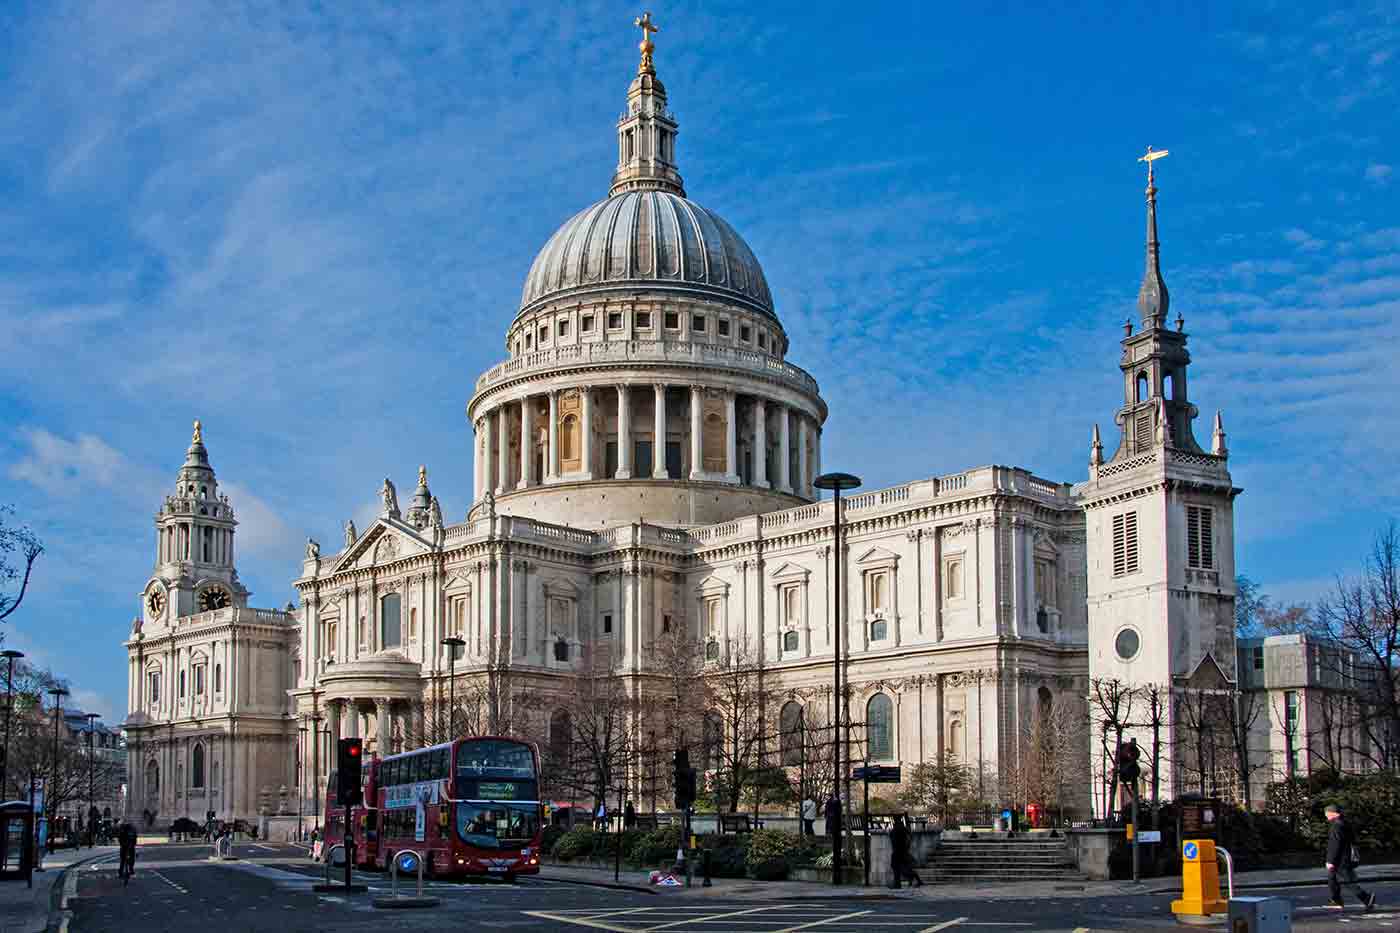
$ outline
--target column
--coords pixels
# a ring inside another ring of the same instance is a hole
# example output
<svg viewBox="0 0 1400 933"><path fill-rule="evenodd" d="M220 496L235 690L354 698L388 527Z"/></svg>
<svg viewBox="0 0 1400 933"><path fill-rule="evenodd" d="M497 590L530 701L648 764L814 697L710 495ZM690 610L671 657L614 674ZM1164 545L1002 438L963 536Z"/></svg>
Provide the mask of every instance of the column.
<svg viewBox="0 0 1400 933"><path fill-rule="evenodd" d="M545 476L542 481L555 480L559 474L558 447L558 425L559 421L558 398L558 390L552 390L548 393L549 409L549 420L547 436L547 448L545 460Z"/></svg>
<svg viewBox="0 0 1400 933"><path fill-rule="evenodd" d="M691 385L690 390L690 399L691 429L690 433L691 449L691 464L690 479L699 479L703 477L702 437L702 387L698 385Z"/></svg>
<svg viewBox="0 0 1400 933"><path fill-rule="evenodd" d="M663 383L653 385L654 393L653 461L652 476L655 479L666 477L666 387Z"/></svg>
<svg viewBox="0 0 1400 933"><path fill-rule="evenodd" d="M377 744L378 754L382 757L391 754L391 738L392 732L390 712L391 699L387 697L378 697L376 701L377 723Z"/></svg>
<svg viewBox="0 0 1400 933"><path fill-rule="evenodd" d="M738 483L739 479L737 471L737 438L736 393L728 390L725 394L726 416L725 482Z"/></svg>
<svg viewBox="0 0 1400 933"><path fill-rule="evenodd" d="M484 498L487 492L492 491L495 487L493 475L493 461L495 442L495 419L489 411L481 420L483 434L485 441L481 457L481 497Z"/></svg>
<svg viewBox="0 0 1400 933"><path fill-rule="evenodd" d="M805 497L810 497L811 489L808 469L807 424L807 419L803 413L798 412L796 416L798 429L798 474L794 486L797 493Z"/></svg>
<svg viewBox="0 0 1400 933"><path fill-rule="evenodd" d="M517 489L526 489L530 484L532 469L532 448L533 444L532 429L532 408L529 397L525 397L520 400L521 418L520 477L517 485Z"/></svg>
<svg viewBox="0 0 1400 933"><path fill-rule="evenodd" d="M583 479L592 479L593 453L593 420L591 388L587 386L579 387L581 402L582 423L581 427L581 462Z"/></svg>
<svg viewBox="0 0 1400 933"><path fill-rule="evenodd" d="M821 475L821 426L814 420L811 427L812 435L813 460L811 468L811 475L814 483L816 477Z"/></svg>
<svg viewBox="0 0 1400 933"><path fill-rule="evenodd" d="M502 405L497 410L498 456L498 472L496 478L496 494L503 494L508 491L507 486L509 471L509 430L506 407Z"/></svg>
<svg viewBox="0 0 1400 933"><path fill-rule="evenodd" d="M342 735L341 721L343 702L338 700L327 701L326 708L327 725L329 730L329 744L331 748L336 748Z"/></svg>
<svg viewBox="0 0 1400 933"><path fill-rule="evenodd" d="M618 415L617 419L618 429L618 467L615 478L624 479L632 477L632 450L629 395L629 385L619 384L617 388Z"/></svg>
<svg viewBox="0 0 1400 933"><path fill-rule="evenodd" d="M755 398L753 410L754 431L753 440L754 460L753 479L753 485L760 488L768 488L766 456L766 404L762 398Z"/></svg>
<svg viewBox="0 0 1400 933"><path fill-rule="evenodd" d="M478 419L473 425L474 433L473 441L474 453L474 478L473 501L479 500L482 496L483 490L482 463L483 459L482 450L482 420Z"/></svg>
<svg viewBox="0 0 1400 933"><path fill-rule="evenodd" d="M779 490L785 492L793 492L790 473L789 437L789 420L787 407L779 402L777 406L777 416L779 420L779 445L776 468L778 473L775 479Z"/></svg>

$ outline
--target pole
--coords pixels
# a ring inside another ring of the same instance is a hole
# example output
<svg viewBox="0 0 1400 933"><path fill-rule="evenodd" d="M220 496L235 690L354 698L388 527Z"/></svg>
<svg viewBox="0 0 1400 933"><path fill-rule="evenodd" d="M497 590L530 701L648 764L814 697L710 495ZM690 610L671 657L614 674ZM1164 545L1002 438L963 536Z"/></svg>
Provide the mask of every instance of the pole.
<svg viewBox="0 0 1400 933"><path fill-rule="evenodd" d="M871 841L870 837L871 829L869 818L869 771L870 765L867 758L863 771L864 814L863 818L864 822L863 848L864 860L864 887L870 887L871 855Z"/></svg>
<svg viewBox="0 0 1400 933"><path fill-rule="evenodd" d="M839 487L834 492L834 527L833 532L835 553L833 559L834 618L833 622L834 730L833 738L834 790L838 803L842 804L841 785L842 768L841 757L841 743L842 699L841 670L842 598L841 593L842 565L841 516L841 491ZM844 820L844 806L840 806L840 819L837 824L837 830L833 835L832 886L840 886L842 869L842 832Z"/></svg>
<svg viewBox="0 0 1400 933"><path fill-rule="evenodd" d="M47 844L48 851L52 853L54 846L53 832L55 828L56 818L56 797L54 792L57 785L58 752L59 744L59 726L62 697L69 693L65 688L55 687L49 691L54 698L54 734L51 777L49 784L46 790L45 806L52 816L49 820Z"/></svg>
<svg viewBox="0 0 1400 933"><path fill-rule="evenodd" d="M94 782L95 759L94 740L95 721L99 715L95 713L90 713L86 716L89 725L88 732L89 756L89 805L88 818L89 848L95 847L96 831L93 817L96 811L95 805Z"/></svg>
<svg viewBox="0 0 1400 933"><path fill-rule="evenodd" d="M355 848L353 832L353 826L351 820L351 805L345 804L345 831L344 835L345 849L345 887L346 893L350 893L352 886L352 868L355 856Z"/></svg>
<svg viewBox="0 0 1400 933"><path fill-rule="evenodd" d="M457 735L455 724L455 661L457 649L465 645L465 641L458 636L450 636L444 639L439 643L449 648L449 693L450 699L449 722L449 741L456 739Z"/></svg>
<svg viewBox="0 0 1400 933"><path fill-rule="evenodd" d="M1140 828L1138 823L1139 809L1138 780L1134 779L1132 783L1132 822L1133 826L1132 855L1133 881L1137 884L1140 880L1140 861L1139 846Z"/></svg>
<svg viewBox="0 0 1400 933"><path fill-rule="evenodd" d="M320 723L323 717L317 712L312 717L313 791L314 821L314 827L319 836L319 818L321 814L320 800L319 765Z"/></svg>
<svg viewBox="0 0 1400 933"><path fill-rule="evenodd" d="M620 868L621 850L626 828L625 821L624 797L625 793L625 781L619 784L618 808L617 813L621 829L618 836L615 857L615 882L620 881Z"/></svg>
<svg viewBox="0 0 1400 933"><path fill-rule="evenodd" d="M298 746L296 768L296 778L298 802L298 821L297 838L302 840L304 833L304 796L305 770L303 764L306 746L306 736L308 729L302 725L298 730Z"/></svg>
<svg viewBox="0 0 1400 933"><path fill-rule="evenodd" d="M4 726L4 739L3 758L0 758L0 798L4 797L8 791L7 776L13 700L13 673L15 660L24 656L22 652L16 650L8 649L3 652L3 656L8 659L5 719Z"/></svg>

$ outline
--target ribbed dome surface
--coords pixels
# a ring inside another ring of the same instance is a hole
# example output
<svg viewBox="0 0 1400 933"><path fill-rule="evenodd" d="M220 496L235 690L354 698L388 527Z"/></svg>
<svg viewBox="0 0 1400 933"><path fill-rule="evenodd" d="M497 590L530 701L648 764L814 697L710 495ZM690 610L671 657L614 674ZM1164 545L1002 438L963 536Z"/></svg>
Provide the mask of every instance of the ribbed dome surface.
<svg viewBox="0 0 1400 933"><path fill-rule="evenodd" d="M694 291L738 303L774 316L772 300L762 269L749 247L728 223L714 213L681 196L664 191L646 190L616 194L583 210L560 227L536 257L525 282L521 304L523 310L543 300L573 293L650 285Z"/></svg>

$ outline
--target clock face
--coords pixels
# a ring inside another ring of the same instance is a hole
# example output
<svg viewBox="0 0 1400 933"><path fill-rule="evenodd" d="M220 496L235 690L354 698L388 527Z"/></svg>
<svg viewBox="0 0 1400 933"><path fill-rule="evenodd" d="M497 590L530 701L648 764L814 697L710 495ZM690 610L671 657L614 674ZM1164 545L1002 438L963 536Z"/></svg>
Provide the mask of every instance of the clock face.
<svg viewBox="0 0 1400 933"><path fill-rule="evenodd" d="M202 592L200 599L200 607L203 612L223 608L229 605L229 595L227 591L219 587L211 587Z"/></svg>
<svg viewBox="0 0 1400 933"><path fill-rule="evenodd" d="M157 618L163 614L166 606L166 598L164 592L159 589L152 589L149 593L146 600L146 605L150 615Z"/></svg>

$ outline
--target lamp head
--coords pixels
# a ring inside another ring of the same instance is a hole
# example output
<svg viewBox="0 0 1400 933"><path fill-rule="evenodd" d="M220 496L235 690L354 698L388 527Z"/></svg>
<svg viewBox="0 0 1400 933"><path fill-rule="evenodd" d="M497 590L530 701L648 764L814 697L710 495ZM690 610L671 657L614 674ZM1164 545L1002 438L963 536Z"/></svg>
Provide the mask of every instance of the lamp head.
<svg viewBox="0 0 1400 933"><path fill-rule="evenodd" d="M862 485L862 480L858 477L848 473L832 472L819 475L813 482L814 487L835 491L841 491L858 488Z"/></svg>

